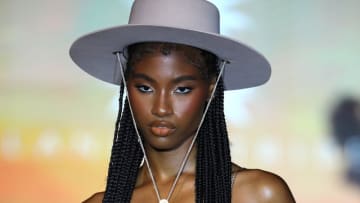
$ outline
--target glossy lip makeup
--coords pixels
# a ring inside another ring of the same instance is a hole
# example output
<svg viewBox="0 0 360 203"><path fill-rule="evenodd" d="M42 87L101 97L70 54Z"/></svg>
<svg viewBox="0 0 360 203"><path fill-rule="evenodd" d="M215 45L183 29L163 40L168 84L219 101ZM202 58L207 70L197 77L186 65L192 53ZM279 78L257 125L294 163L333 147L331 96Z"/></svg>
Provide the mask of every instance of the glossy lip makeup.
<svg viewBox="0 0 360 203"><path fill-rule="evenodd" d="M151 126L150 124L150 129L153 134L157 136L161 136L162 137L170 135L171 133L175 131L175 126L172 124L168 122L164 121L154 121L156 122L152 122Z"/></svg>

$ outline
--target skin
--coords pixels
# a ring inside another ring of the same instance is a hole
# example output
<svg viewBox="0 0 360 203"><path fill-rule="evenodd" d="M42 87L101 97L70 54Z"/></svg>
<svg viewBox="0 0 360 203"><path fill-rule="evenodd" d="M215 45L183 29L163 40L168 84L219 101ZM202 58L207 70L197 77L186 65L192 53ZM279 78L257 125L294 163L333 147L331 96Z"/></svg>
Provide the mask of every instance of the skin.
<svg viewBox="0 0 360 203"><path fill-rule="evenodd" d="M132 106L139 130L144 139L144 145L162 198L166 197L186 152L190 144L201 118L205 104L209 97L214 86L215 79L209 80L204 80L199 70L187 62L181 53L173 52L169 55L151 54L141 59L133 68L127 80L130 101ZM282 203L295 202L287 185L279 176L260 170L251 170L242 168L233 164L233 173L236 177L232 190L232 202L257 203L267 202ZM185 203L189 202L193 203L195 199L196 146L194 146L170 201L174 203L178 202ZM158 202L146 167L141 167L137 179L131 202ZM102 202L104 192L94 194L84 203Z"/></svg>

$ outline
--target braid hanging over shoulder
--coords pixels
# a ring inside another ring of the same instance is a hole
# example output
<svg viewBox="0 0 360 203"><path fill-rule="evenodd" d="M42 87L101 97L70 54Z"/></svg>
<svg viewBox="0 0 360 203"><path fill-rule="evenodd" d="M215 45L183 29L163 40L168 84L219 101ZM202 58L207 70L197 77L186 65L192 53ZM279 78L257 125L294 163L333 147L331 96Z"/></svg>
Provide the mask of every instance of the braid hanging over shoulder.
<svg viewBox="0 0 360 203"><path fill-rule="evenodd" d="M228 136L227 132L223 107L224 92L223 81L220 80L215 93L215 97L212 102L205 118L205 120L200 130L197 140L197 157L196 180L196 202L231 202L231 161Z"/></svg>
<svg viewBox="0 0 360 203"><path fill-rule="evenodd" d="M107 184L103 202L109 203L122 202L130 202L131 197L135 184L139 167L143 156L141 149L138 143L137 136L132 121L127 99L125 99L124 109L122 111L122 102L124 99L124 87L120 88L119 108L118 117L116 123L112 149L108 172Z"/></svg>

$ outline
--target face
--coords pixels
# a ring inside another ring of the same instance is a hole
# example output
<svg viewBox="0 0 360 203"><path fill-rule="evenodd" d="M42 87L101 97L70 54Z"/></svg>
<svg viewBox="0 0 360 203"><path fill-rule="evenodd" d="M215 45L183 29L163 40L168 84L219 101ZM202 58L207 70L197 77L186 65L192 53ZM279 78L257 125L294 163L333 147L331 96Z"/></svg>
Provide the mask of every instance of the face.
<svg viewBox="0 0 360 203"><path fill-rule="evenodd" d="M134 115L140 133L144 140L145 147L151 147L160 150L170 150L182 146L185 142L193 137L197 129L201 119L206 102L210 96L213 87L213 83L203 77L198 68L186 62L184 56L176 51L172 51L172 53L166 56L160 53L155 53L146 55L134 64L127 78L128 92Z"/></svg>

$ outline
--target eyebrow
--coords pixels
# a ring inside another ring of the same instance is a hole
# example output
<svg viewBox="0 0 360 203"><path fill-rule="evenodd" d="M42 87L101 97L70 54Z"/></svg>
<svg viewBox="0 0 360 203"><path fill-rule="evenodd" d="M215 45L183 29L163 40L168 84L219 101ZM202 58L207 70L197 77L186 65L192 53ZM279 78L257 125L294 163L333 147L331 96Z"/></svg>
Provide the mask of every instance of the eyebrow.
<svg viewBox="0 0 360 203"><path fill-rule="evenodd" d="M184 75L184 76L177 77L173 82L174 83L179 83L183 81L195 81L197 78L193 76L188 75Z"/></svg>
<svg viewBox="0 0 360 203"><path fill-rule="evenodd" d="M178 77L173 80L172 83L179 83L185 81L193 81L197 80L197 78L193 76L189 75L184 75L179 77ZM155 83L155 79L154 79L149 76L145 74L139 73L133 73L132 76L134 79L143 79L152 83Z"/></svg>
<svg viewBox="0 0 360 203"><path fill-rule="evenodd" d="M130 75L135 79L143 79L150 82L154 83L155 81L154 79L145 74L139 73L134 73Z"/></svg>

